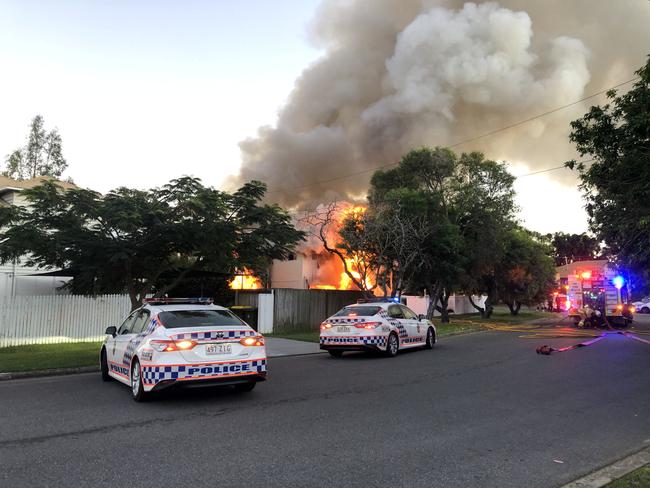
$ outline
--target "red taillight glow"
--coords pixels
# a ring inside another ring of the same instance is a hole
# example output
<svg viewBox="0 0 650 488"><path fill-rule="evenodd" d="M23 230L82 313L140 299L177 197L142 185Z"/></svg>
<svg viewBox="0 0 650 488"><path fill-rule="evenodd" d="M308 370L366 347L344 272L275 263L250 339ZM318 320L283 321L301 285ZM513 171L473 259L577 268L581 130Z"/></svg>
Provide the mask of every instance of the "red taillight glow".
<svg viewBox="0 0 650 488"><path fill-rule="evenodd" d="M241 345L254 347L252 346L263 346L264 344L264 339L260 334L259 336L242 338L240 342Z"/></svg>
<svg viewBox="0 0 650 488"><path fill-rule="evenodd" d="M194 341L186 340L177 341L169 340L151 340L150 343L151 347L160 352L172 352L182 350L188 350L193 348L198 344Z"/></svg>
<svg viewBox="0 0 650 488"><path fill-rule="evenodd" d="M364 322L366 323L361 323L355 324L356 329L357 328L368 329L373 329L381 325L381 322Z"/></svg>
<svg viewBox="0 0 650 488"><path fill-rule="evenodd" d="M330 329L332 328L332 324L324 322L320 325L321 330L325 330Z"/></svg>

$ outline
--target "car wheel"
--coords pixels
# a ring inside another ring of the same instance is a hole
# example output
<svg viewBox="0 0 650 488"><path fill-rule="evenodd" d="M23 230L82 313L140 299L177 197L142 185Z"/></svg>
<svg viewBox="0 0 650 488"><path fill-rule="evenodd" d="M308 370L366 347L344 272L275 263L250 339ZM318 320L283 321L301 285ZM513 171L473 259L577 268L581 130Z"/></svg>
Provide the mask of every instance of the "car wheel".
<svg viewBox="0 0 650 488"><path fill-rule="evenodd" d="M102 348L100 355L100 363L101 377L103 381L107 382L111 380L112 379L109 373L107 359L106 352L105 348Z"/></svg>
<svg viewBox="0 0 650 488"><path fill-rule="evenodd" d="M650 313L650 307L644 306L641 310L642 313L646 314Z"/></svg>
<svg viewBox="0 0 650 488"><path fill-rule="evenodd" d="M433 349L434 346L436 342L435 332L434 332L433 328L430 327L427 331L426 342L425 347L428 349Z"/></svg>
<svg viewBox="0 0 650 488"><path fill-rule="evenodd" d="M237 392L248 392L252 391L255 387L257 383L250 381L252 382L242 383L234 385L234 390Z"/></svg>
<svg viewBox="0 0 650 488"><path fill-rule="evenodd" d="M341 350L329 350L328 352L332 358L341 358L343 354L343 351Z"/></svg>
<svg viewBox="0 0 650 488"><path fill-rule="evenodd" d="M391 333L388 337L387 342L386 355L389 357L394 357L397 355L399 348L399 339L395 333Z"/></svg>
<svg viewBox="0 0 650 488"><path fill-rule="evenodd" d="M135 359L132 364L131 369L131 387L132 395L133 399L137 402L141 402L145 400L146 396L146 392L144 390L141 374L141 368L138 360Z"/></svg>

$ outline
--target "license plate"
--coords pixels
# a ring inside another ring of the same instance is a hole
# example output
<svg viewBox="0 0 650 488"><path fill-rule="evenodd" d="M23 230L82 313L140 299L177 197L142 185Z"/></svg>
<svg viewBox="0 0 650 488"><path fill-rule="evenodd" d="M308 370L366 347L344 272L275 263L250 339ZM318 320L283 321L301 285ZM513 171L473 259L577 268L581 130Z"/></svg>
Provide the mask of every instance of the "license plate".
<svg viewBox="0 0 650 488"><path fill-rule="evenodd" d="M232 344L213 344L205 346L205 351L207 355L213 355L232 354Z"/></svg>
<svg viewBox="0 0 650 488"><path fill-rule="evenodd" d="M350 331L350 327L344 326L338 326L337 328L337 332L348 332Z"/></svg>

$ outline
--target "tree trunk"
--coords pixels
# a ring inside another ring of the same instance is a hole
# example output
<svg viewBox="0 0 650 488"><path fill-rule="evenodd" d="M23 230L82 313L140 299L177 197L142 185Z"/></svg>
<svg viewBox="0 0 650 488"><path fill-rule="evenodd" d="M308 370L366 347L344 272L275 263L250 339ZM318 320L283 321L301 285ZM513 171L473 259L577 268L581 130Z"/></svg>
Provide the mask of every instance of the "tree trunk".
<svg viewBox="0 0 650 488"><path fill-rule="evenodd" d="M485 303L485 309L484 318L485 318L489 319L491 316L493 312L493 306L494 300L493 289L494 288L490 287L488 288L487 297Z"/></svg>
<svg viewBox="0 0 650 488"><path fill-rule="evenodd" d="M516 316L519 312L521 307L521 303L519 302L515 299L516 300L512 300L512 302L508 301L506 303L510 311L511 315Z"/></svg>
<svg viewBox="0 0 650 488"><path fill-rule="evenodd" d="M429 298L429 303L426 317L428 320L432 320L436 309L439 294L438 287L434 287L428 284L426 288Z"/></svg>
<svg viewBox="0 0 650 488"><path fill-rule="evenodd" d="M129 296L131 303L131 311L135 310L141 306L142 302L138 294L135 290L135 289L130 288L129 291Z"/></svg>
<svg viewBox="0 0 650 488"><path fill-rule="evenodd" d="M438 310L441 315L441 323L449 323L450 321L449 317L448 304L449 299L450 295L445 289L439 295L439 299L440 305L436 306L436 310Z"/></svg>
<svg viewBox="0 0 650 488"><path fill-rule="evenodd" d="M473 300L471 293L470 292L467 296L469 300L471 305L480 313L481 317L481 318L485 318L485 312L486 312L485 308L478 306Z"/></svg>

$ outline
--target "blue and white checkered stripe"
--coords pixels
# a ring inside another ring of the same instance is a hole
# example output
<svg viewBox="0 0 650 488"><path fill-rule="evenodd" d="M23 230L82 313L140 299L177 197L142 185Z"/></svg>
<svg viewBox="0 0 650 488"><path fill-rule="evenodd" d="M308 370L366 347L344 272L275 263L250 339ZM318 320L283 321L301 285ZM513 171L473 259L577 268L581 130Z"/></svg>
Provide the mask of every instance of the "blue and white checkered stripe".
<svg viewBox="0 0 650 488"><path fill-rule="evenodd" d="M123 365L130 365L133 356L136 350L146 336L150 335L156 328L161 323L157 321L157 316L150 320L150 321L145 330L144 330L130 341L127 347L123 356Z"/></svg>
<svg viewBox="0 0 650 488"><path fill-rule="evenodd" d="M320 344L326 345L331 344L348 344L371 345L386 346L386 336L370 336L348 337L329 337L325 336L320 338Z"/></svg>
<svg viewBox="0 0 650 488"><path fill-rule="evenodd" d="M232 331L225 330L223 331L217 331L197 332L176 334L171 337L176 340L188 339L197 340L213 340L236 339L258 335L254 330L242 330Z"/></svg>
<svg viewBox="0 0 650 488"><path fill-rule="evenodd" d="M396 324L395 325L398 330L400 339L401 338L406 338L408 337L408 333L405 327L400 323Z"/></svg>
<svg viewBox="0 0 650 488"><path fill-rule="evenodd" d="M151 385L166 380L182 380L208 378L223 376L234 376L250 374L258 374L266 372L266 359L260 359L249 361L238 361L221 363L195 364L197 365L145 366L142 367L142 377L145 384Z"/></svg>

